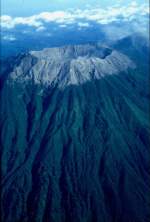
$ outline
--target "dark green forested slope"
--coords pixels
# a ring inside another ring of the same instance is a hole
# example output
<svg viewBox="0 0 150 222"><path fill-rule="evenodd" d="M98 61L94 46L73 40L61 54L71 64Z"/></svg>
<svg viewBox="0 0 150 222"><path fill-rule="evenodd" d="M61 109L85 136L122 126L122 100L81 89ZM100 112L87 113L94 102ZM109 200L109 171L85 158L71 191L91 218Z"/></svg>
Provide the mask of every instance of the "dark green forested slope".
<svg viewBox="0 0 150 222"><path fill-rule="evenodd" d="M2 210L2 218L4 222L149 222L150 218L150 169L149 140L150 125L149 122L149 100L150 96L149 92L148 71L146 66L142 65L133 70L129 70L125 73L123 72L118 75L107 76L99 80L95 80L76 86L69 86L62 90L55 87L51 87L43 89L43 86L36 85L33 83L24 84L2 80L1 94L0 99L1 106L0 111L0 131L2 186L1 200Z"/></svg>

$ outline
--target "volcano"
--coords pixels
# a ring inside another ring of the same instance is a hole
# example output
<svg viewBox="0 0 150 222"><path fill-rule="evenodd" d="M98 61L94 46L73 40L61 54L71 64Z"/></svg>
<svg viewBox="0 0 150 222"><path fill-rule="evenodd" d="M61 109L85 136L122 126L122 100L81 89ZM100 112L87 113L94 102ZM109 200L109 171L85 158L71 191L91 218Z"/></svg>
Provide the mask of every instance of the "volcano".
<svg viewBox="0 0 150 222"><path fill-rule="evenodd" d="M149 88L148 45L143 37L129 37L108 45L98 43L92 44L64 46L56 48L47 48L40 51L33 51L13 57L2 62L0 96L0 111L1 183L1 205L2 221L7 222L148 222L150 217L150 162L149 147L150 143L149 136L150 131L149 114L149 103L150 95Z"/></svg>

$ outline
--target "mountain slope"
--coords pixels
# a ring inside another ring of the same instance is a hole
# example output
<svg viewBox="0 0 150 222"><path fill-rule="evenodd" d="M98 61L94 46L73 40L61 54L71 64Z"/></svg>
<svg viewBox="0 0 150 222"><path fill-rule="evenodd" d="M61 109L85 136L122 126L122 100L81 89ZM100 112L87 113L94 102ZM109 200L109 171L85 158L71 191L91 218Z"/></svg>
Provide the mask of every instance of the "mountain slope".
<svg viewBox="0 0 150 222"><path fill-rule="evenodd" d="M100 222L149 222L149 211L150 205L149 196L150 192L149 147L149 134L150 130L149 119L149 106L148 71L145 63L140 64L133 60L133 56L127 55L112 48L103 47L97 45L75 46L49 49L39 52L32 52L14 59L12 67L10 64L10 71L4 69L2 76L0 119L2 183L2 218L4 222ZM75 61L75 67L71 73L70 64ZM136 48L132 47L133 55ZM7 72L8 77L4 78Z"/></svg>

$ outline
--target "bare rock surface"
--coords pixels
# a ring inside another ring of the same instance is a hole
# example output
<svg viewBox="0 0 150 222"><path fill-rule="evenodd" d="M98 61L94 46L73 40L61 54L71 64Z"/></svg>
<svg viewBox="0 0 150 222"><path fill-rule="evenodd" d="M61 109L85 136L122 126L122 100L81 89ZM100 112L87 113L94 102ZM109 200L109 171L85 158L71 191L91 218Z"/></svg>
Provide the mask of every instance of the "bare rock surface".
<svg viewBox="0 0 150 222"><path fill-rule="evenodd" d="M77 85L82 84L93 79L100 79L105 76L110 75L117 74L123 71L126 71L130 68L135 68L134 63L125 55L115 50L109 48L105 46L93 45L82 45L72 46L66 46L58 48L53 48L45 49L41 51L31 51L28 55L23 58L21 62L13 71L10 76L15 80L24 82L31 79L37 84L43 83L44 85L53 86L57 85L59 88L63 88L69 85ZM36 62L34 63L34 59Z"/></svg>

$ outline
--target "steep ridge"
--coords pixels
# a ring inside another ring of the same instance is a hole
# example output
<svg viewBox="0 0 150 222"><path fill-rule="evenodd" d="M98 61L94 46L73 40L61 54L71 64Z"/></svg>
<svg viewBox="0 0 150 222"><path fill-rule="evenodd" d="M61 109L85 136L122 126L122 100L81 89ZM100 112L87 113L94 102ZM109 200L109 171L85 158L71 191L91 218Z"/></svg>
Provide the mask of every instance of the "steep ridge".
<svg viewBox="0 0 150 222"><path fill-rule="evenodd" d="M150 131L149 116L149 101L150 97L148 85L148 69L142 60L142 64L130 60L133 58L115 50L97 45L86 45L63 48L46 49L41 52L31 52L19 58L17 63L13 65L7 78L2 81L0 117L2 187L1 197L2 201L2 218L4 222L126 222L148 222L150 217L150 204L149 197L150 193L149 146L149 135ZM72 62L79 72L70 71L70 66Z"/></svg>

